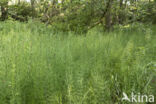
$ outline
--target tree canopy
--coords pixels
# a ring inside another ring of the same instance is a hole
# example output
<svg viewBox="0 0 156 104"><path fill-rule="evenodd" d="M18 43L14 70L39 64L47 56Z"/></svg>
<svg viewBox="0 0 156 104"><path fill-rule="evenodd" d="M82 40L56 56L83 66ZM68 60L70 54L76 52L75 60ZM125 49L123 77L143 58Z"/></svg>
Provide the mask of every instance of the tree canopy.
<svg viewBox="0 0 156 104"><path fill-rule="evenodd" d="M76 31L80 31L84 32L94 27L99 26L103 26L104 29L109 31L109 30L113 28L114 25L124 25L135 22L151 23L155 24L156 22L156 0L29 0L31 1L25 0L15 0L14 3L8 3L12 1L8 0L2 0L0 1L1 11L1 20L11 19L22 21L28 21L30 17L31 18L40 20L40 21L45 23L48 25L54 25L55 27L64 31L69 31L67 30Z"/></svg>

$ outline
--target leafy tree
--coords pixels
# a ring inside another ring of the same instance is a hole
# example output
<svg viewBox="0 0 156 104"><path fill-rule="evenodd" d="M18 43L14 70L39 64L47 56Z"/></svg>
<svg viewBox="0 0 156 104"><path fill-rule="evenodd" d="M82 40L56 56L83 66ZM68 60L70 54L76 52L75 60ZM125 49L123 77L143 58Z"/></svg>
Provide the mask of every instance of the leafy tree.
<svg viewBox="0 0 156 104"><path fill-rule="evenodd" d="M137 0L60 0L48 0L30 0L30 3L23 3L23 1L19 0L18 0L17 4L9 6L8 5L8 1L10 0L2 0L0 1L1 13L1 20L5 20L10 16L16 20L24 21L28 21L28 17L36 18L42 22L52 25L55 27L65 31L74 31L85 32L92 28L93 28L99 25L105 29L106 30L110 31L113 27L115 25L126 25L135 22L141 22L145 23L149 22L156 23L156 8L156 0L155 1L155 2L150 0L149 1Z"/></svg>

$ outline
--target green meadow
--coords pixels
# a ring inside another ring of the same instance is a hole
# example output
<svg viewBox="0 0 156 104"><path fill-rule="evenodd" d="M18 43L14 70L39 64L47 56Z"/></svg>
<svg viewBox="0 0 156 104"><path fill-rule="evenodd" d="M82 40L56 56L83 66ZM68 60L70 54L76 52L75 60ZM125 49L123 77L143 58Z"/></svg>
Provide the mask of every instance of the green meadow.
<svg viewBox="0 0 156 104"><path fill-rule="evenodd" d="M122 27L117 27L111 32L105 32L96 27L86 33L63 32L54 30L52 26L46 26L43 24L36 22L23 23L10 21L3 22L0 22L0 104L132 104L128 102L122 102L123 92L130 96L132 92L139 94L156 95L156 55L156 26L133 25Z"/></svg>

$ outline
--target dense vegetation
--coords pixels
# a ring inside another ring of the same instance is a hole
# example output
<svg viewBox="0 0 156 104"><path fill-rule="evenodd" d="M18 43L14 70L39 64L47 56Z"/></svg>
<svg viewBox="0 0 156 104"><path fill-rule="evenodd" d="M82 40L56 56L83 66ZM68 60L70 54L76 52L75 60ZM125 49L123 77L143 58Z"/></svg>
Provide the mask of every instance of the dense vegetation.
<svg viewBox="0 0 156 104"><path fill-rule="evenodd" d="M36 19L45 23L48 25L48 24L52 25L56 29L62 31L72 31L80 33L85 32L86 32L94 27L98 26L102 26L104 30L111 31L115 25L125 25L136 22L156 24L156 1L154 0L29 0L32 2L27 2L23 0L2 0L0 1L1 13L1 20L11 19L15 20L24 21L28 21L30 17L31 18ZM13 5L7 5L12 1L19 1L11 4Z"/></svg>
<svg viewBox="0 0 156 104"><path fill-rule="evenodd" d="M30 0L30 2L26 2L25 0L15 0L15 4L10 2L14 0L0 0L0 104L132 104L132 102L122 101L123 93L126 93L129 97L133 92L140 95L143 94L156 96L156 25L156 0ZM150 104L150 102L144 102L141 104Z"/></svg>
<svg viewBox="0 0 156 104"><path fill-rule="evenodd" d="M52 26L46 26L37 22L20 23L18 22L7 21L0 23L0 72L0 100L1 104L115 104L121 103L122 92L126 92L129 96L132 91L136 93L151 94L156 94L154 78L156 74L155 65L156 42L155 34L156 26L150 27L139 24L135 24L128 27L124 27L116 28L116 31L107 33L101 32L96 29L91 30L87 33L83 35L76 35L72 32L66 33L58 32L54 34Z"/></svg>

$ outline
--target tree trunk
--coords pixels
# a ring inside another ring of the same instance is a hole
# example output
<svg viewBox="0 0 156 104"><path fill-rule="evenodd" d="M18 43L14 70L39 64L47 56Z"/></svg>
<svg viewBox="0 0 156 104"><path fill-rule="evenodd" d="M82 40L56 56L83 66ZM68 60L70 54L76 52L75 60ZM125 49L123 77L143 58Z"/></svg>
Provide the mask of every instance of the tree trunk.
<svg viewBox="0 0 156 104"><path fill-rule="evenodd" d="M105 27L107 31L111 31L110 30L112 26L111 23L112 25L112 18L111 14L112 4L113 0L109 0L107 6L108 4L108 6L105 18Z"/></svg>
<svg viewBox="0 0 156 104"><path fill-rule="evenodd" d="M127 8L127 1L129 0L125 0L125 6L124 4L125 8Z"/></svg>
<svg viewBox="0 0 156 104"><path fill-rule="evenodd" d="M123 0L120 0L120 6L119 15L119 19L118 17L119 21L118 19L119 24L122 24L123 20L123 12L122 14L123 8Z"/></svg>
<svg viewBox="0 0 156 104"><path fill-rule="evenodd" d="M22 3L21 2L21 0L18 0L18 4Z"/></svg>
<svg viewBox="0 0 156 104"><path fill-rule="evenodd" d="M32 20L34 17L35 11L35 7L34 6L35 0L31 0L31 8L32 12L31 10L32 14Z"/></svg>
<svg viewBox="0 0 156 104"><path fill-rule="evenodd" d="M55 5L56 4L56 0L53 0L52 3L52 5Z"/></svg>
<svg viewBox="0 0 156 104"><path fill-rule="evenodd" d="M3 21L7 19L8 17L8 2L6 2L6 3L1 5L1 20Z"/></svg>

